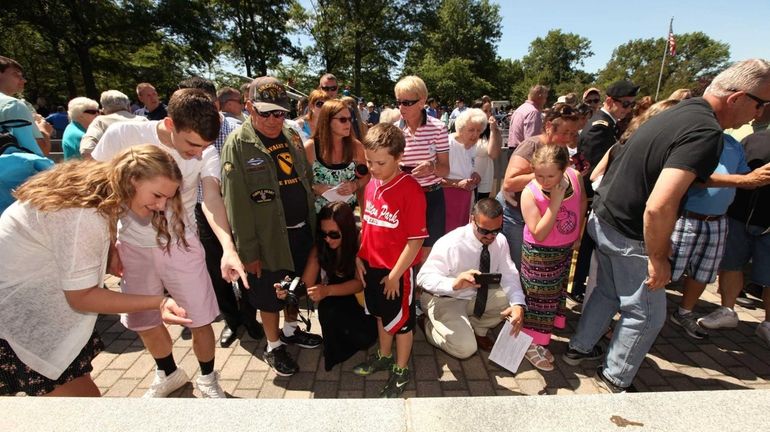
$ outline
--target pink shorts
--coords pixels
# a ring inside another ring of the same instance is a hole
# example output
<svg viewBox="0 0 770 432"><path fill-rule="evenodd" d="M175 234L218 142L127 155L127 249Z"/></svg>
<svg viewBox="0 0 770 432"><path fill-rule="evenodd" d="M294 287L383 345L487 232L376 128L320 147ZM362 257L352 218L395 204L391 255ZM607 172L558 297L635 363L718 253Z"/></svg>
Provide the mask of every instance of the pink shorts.
<svg viewBox="0 0 770 432"><path fill-rule="evenodd" d="M188 327L195 328L210 324L220 314L210 277L207 271L203 249L198 237L188 237L189 251L174 244L169 254L159 247L147 248L134 246L118 241L116 245L124 268L124 273L121 288L122 293L142 295L163 295L165 289L176 302L187 311L187 317L193 321ZM124 326L133 331L145 331L163 324L159 310L122 314L121 321Z"/></svg>

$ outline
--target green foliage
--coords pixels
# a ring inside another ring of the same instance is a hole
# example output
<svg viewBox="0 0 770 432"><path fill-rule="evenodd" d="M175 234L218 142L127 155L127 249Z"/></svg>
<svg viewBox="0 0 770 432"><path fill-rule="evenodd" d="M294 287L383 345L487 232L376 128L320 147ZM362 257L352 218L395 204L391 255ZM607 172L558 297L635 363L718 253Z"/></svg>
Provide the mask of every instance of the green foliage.
<svg viewBox="0 0 770 432"><path fill-rule="evenodd" d="M293 30L292 22L298 6L295 0L214 0L215 11L224 29L224 38L228 41L223 47L226 55L240 65L245 67L247 76L253 77L266 75L268 70L280 64L282 57L302 59L302 51L290 41L289 34Z"/></svg>
<svg viewBox="0 0 770 432"><path fill-rule="evenodd" d="M516 104L523 102L526 98L529 88L536 84L548 85L551 89L551 99L555 99L557 95L573 91L577 92L592 81L593 77L581 69L586 59L594 55L591 49L591 44L588 39L573 33L564 33L560 30L550 30L544 38L538 37L530 45L528 53L521 61L525 79L514 88L515 98L511 100Z"/></svg>
<svg viewBox="0 0 770 432"><path fill-rule="evenodd" d="M424 79L431 95L441 100L446 101L462 96L467 100L478 98L485 93L495 98L506 97L510 94L514 81L520 78L519 69L509 60L500 60L496 54L496 48L501 36L501 25L500 6L485 0L442 0L438 6L434 20L425 19L424 27L415 34L417 42L411 46L405 61L404 74L414 73Z"/></svg>
<svg viewBox="0 0 770 432"><path fill-rule="evenodd" d="M667 56L664 65L659 99L663 99L676 89L686 88L701 92L713 76L726 67L729 57L729 45L716 41L701 32L676 35L677 43L677 56ZM655 96L666 39L658 38L656 39L637 39L629 41L614 50L612 57L604 69L598 74L597 83L602 89L618 79L628 79L641 86L640 94Z"/></svg>
<svg viewBox="0 0 770 432"><path fill-rule="evenodd" d="M416 30L415 21L423 7L404 0L313 0L313 8L305 18L305 29L316 43L307 51L318 71L313 87L317 86L317 77L326 72L331 72L337 77L341 86L349 87L353 95L381 101L392 95L393 79L404 52L410 41L411 34Z"/></svg>

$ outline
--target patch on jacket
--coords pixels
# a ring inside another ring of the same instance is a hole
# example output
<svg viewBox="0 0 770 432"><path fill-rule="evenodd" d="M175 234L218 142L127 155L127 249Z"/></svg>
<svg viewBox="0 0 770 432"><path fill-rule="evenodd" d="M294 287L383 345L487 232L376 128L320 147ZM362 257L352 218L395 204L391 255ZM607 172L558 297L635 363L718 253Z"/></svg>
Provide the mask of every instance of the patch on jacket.
<svg viewBox="0 0 770 432"><path fill-rule="evenodd" d="M300 150L304 151L304 147L300 136L298 132L292 128L288 129L292 144L294 145Z"/></svg>
<svg viewBox="0 0 770 432"><path fill-rule="evenodd" d="M592 123L592 126L600 125L602 126L609 127L609 123L605 120L597 120Z"/></svg>
<svg viewBox="0 0 770 432"><path fill-rule="evenodd" d="M273 190L269 189L260 189L251 193L250 196L253 201L257 203L262 203L274 201L276 193Z"/></svg>
<svg viewBox="0 0 770 432"><path fill-rule="evenodd" d="M230 162L225 162L223 165L223 170L225 174L229 174L232 170L233 168L233 164Z"/></svg>

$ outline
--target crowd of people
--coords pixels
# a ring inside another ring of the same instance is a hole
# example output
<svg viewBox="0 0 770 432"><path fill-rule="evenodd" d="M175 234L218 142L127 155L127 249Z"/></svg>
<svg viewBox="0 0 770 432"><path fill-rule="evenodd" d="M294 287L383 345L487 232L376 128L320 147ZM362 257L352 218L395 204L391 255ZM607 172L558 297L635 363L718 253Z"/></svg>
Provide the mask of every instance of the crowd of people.
<svg viewBox="0 0 770 432"><path fill-rule="evenodd" d="M295 108L283 83L270 76L260 77L236 90L196 76L182 81L165 105L149 82L135 86L143 107L132 111L129 97L115 89L103 92L99 102L83 97L71 99L61 141L66 160L12 187L13 201L0 219L0 395L98 395L89 363L104 347L94 328L98 312L120 314L123 325L137 333L156 364L155 378L144 397L166 397L191 380L175 361L167 323L189 327L200 372L194 383L204 397L225 398L215 366L215 346L228 347L239 338L241 326L253 339L265 339L262 360L280 376L292 376L300 367L285 346L322 349L328 371L360 351L377 346L352 372L361 376L388 370L381 397L398 397L418 370L409 370L414 334L418 326L432 345L461 360L494 346L488 332L508 319L512 338L523 332L533 339L524 357L538 370L551 371L559 365L549 346L554 329L565 329L567 297L584 306L562 361L571 365L598 360L597 383L611 392L634 391L633 379L666 319L666 285L681 280L684 296L670 320L692 338L703 339L710 330L738 325L734 307L744 286L744 268L751 263L750 279L770 302L770 214L762 200L770 195L770 62L754 59L735 63L718 75L698 98L687 89L655 104L629 80L562 96L549 108L550 88L537 84L510 117L507 148L511 153L498 187L492 162L503 155L503 134L490 99L484 96L466 107L462 99L444 116L422 79L406 75L394 86L395 109L382 109L344 95L334 74L324 74L305 100ZM51 124L37 117L15 96L24 88L23 70L17 61L0 56L0 119L15 147L41 158L50 151ZM699 317L693 308L707 285L719 279L722 307ZM323 336L310 332L300 307L302 297L317 305ZM121 277L120 293L102 289L105 273ZM757 336L770 345L770 316L756 328ZM210 324L220 316L226 325L217 339Z"/></svg>

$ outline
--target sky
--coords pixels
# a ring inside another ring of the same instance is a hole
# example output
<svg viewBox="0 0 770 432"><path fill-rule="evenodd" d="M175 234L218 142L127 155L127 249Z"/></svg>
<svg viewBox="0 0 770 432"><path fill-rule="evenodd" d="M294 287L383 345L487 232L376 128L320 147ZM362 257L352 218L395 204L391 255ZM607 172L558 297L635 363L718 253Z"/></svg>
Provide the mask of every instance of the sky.
<svg viewBox="0 0 770 432"><path fill-rule="evenodd" d="M667 37L670 18L674 17L673 26L674 34L701 31L713 39L729 44L731 60L741 60L753 57L770 59L770 0L730 0L726 1L706 0L668 0L602 1L598 0L576 1L552 0L548 2L512 0L498 0L502 18L503 34L498 46L498 54L503 58L519 59L528 53L529 44L537 37L544 37L551 29L560 29L566 33L575 33L590 40L594 55L585 61L584 70L593 73L603 68L610 59L615 48L633 39Z"/></svg>
<svg viewBox="0 0 770 432"><path fill-rule="evenodd" d="M566 33L575 33L590 40L594 55L586 60L583 69L591 74L603 68L610 59L613 51L616 47L633 39L667 37L670 18L674 17L673 28L674 34L701 31L713 39L729 44L731 60L741 60L753 57L770 58L770 0L730 0L726 1L708 0L617 0L613 1L597 0L570 1L560 0L540 1L504 0L491 0L499 5L502 18L502 36L498 46L498 55L503 58L520 59L527 54L530 43L537 37L544 37L551 29L560 29ZM304 7L310 8L310 0L299 0ZM308 38L302 38L301 43L309 43Z"/></svg>

